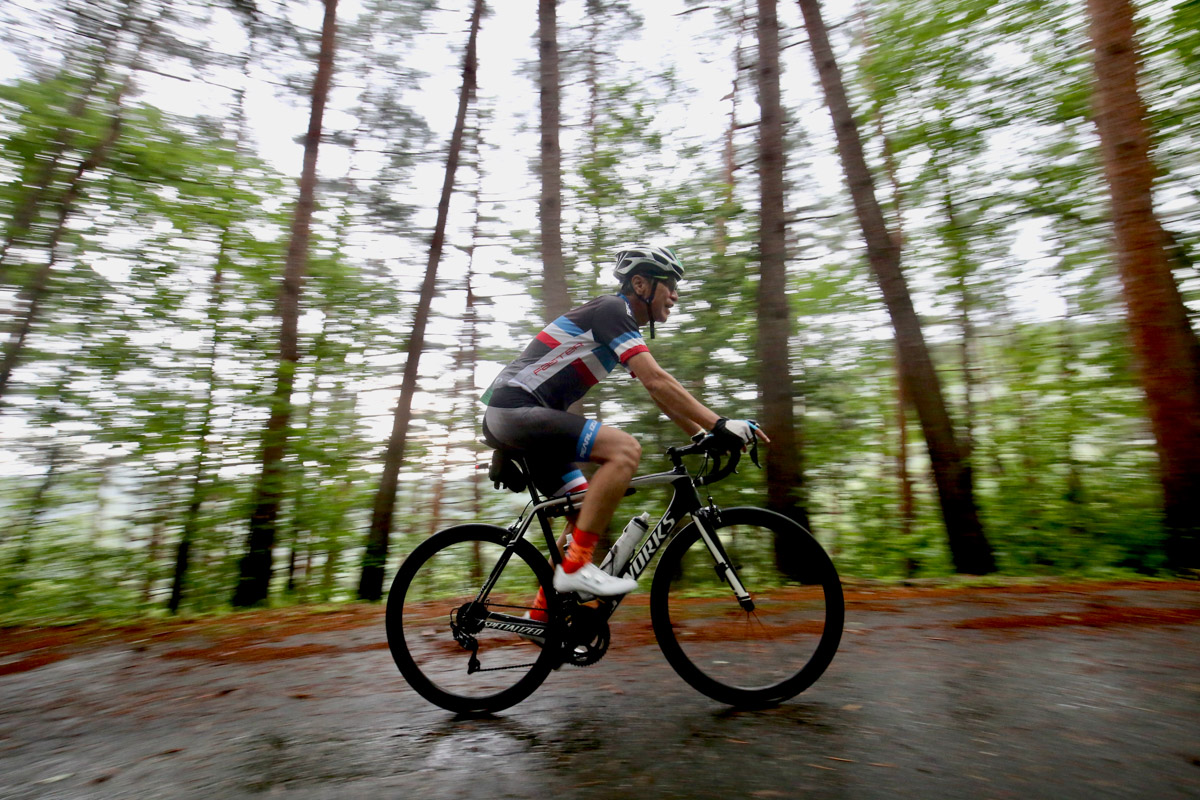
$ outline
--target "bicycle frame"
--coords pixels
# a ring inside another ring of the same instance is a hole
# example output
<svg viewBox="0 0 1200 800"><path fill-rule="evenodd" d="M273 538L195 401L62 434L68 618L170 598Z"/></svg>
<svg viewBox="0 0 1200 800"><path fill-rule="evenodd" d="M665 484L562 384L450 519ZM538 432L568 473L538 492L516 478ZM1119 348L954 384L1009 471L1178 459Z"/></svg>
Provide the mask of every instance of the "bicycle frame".
<svg viewBox="0 0 1200 800"><path fill-rule="evenodd" d="M618 575L636 580L643 574L657 552L682 525L684 518L691 518L712 556L718 573L729 585L742 607L749 612L754 609L753 599L743 585L715 532L720 512L715 505L704 506L691 473L682 465L680 457L672 453L673 470L634 477L630 483L630 490L670 484L674 491L665 512ZM562 560L550 519L576 512L578 502L587 490L555 498L541 499L531 481L528 488L533 504L508 528L509 538L506 550L497 561L474 602L483 605L509 561L517 542L526 536L535 517L540 522L552 563L557 567ZM483 621L484 626L532 636L544 634L546 624L521 617L488 611ZM615 612L623 597L599 598L605 620Z"/></svg>

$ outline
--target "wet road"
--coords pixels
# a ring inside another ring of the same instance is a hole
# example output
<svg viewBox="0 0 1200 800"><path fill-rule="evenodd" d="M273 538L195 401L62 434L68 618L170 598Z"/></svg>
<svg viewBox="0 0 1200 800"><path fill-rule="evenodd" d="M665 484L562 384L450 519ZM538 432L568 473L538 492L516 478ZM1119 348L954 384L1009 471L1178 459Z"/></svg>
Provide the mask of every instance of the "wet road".
<svg viewBox="0 0 1200 800"><path fill-rule="evenodd" d="M696 693L674 675L654 646L622 647L619 632L608 658L590 669L563 668L526 702L492 719L460 720L424 702L401 682L375 626L301 636L275 643L299 656L307 646L325 654L256 661L187 657L186 642L110 644L37 669L0 677L0 798L419 798L423 800L474 798L1001 798L1200 798L1200 590L1178 586L1157 592L1131 588L1025 593L970 592L953 596L855 591L842 647L829 672L809 691L778 709L734 712ZM646 621L646 609L630 602L617 616L632 626Z"/></svg>

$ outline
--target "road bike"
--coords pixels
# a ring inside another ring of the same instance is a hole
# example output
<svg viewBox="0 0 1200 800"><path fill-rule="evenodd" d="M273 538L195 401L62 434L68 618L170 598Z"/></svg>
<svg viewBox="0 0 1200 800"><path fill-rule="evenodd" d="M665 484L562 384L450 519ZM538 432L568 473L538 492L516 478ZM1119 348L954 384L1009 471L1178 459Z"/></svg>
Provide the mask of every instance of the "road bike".
<svg viewBox="0 0 1200 800"><path fill-rule="evenodd" d="M737 466L741 451L724 452L711 437L666 451L672 470L634 477L627 495L652 486L672 486L673 494L665 512L636 550L621 540L613 547L631 554L627 561L611 552L600 568L637 580L662 548L650 587L649 604L653 633L666 660L689 685L719 702L742 708L766 707L788 700L812 685L830 665L841 639L845 605L836 568L815 538L792 519L769 510L747 507L719 508L710 497L703 503L698 489L727 477ZM583 492L550 498L539 496L521 453L497 451L498 479L515 491L528 490L531 500L511 526L467 523L439 531L417 546L402 562L387 599L386 625L389 648L404 679L425 699L452 712L474 714L498 712L527 698L556 669L564 665L587 667L599 661L610 648L609 620L624 598L592 598L554 592L553 569L562 559L550 520L577 512ZM544 555L526 536L537 518L548 550ZM693 474L682 462L688 456L704 456L704 464ZM539 588L545 593L547 608L539 614L532 607Z"/></svg>

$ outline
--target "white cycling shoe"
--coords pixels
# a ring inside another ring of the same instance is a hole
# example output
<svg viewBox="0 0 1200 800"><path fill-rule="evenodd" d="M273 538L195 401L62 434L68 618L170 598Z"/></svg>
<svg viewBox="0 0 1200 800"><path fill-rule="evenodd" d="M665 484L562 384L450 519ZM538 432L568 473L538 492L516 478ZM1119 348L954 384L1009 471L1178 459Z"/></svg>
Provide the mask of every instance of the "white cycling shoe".
<svg viewBox="0 0 1200 800"><path fill-rule="evenodd" d="M560 564L556 567L553 582L554 589L560 593L576 593L601 597L625 595L637 589L638 585L636 581L628 578L621 578L610 575L591 563L587 563L571 573L567 573Z"/></svg>

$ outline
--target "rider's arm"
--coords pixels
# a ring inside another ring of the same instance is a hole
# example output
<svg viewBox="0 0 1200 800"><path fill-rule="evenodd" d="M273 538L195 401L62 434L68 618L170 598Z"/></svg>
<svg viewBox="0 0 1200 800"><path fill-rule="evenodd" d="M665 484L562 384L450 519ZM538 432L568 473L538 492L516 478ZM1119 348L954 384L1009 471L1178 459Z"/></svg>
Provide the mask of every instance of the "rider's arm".
<svg viewBox="0 0 1200 800"><path fill-rule="evenodd" d="M627 366L643 385L657 406L689 436L703 430L711 430L720 416L695 399L676 379L660 366L649 352L640 352L627 361Z"/></svg>

